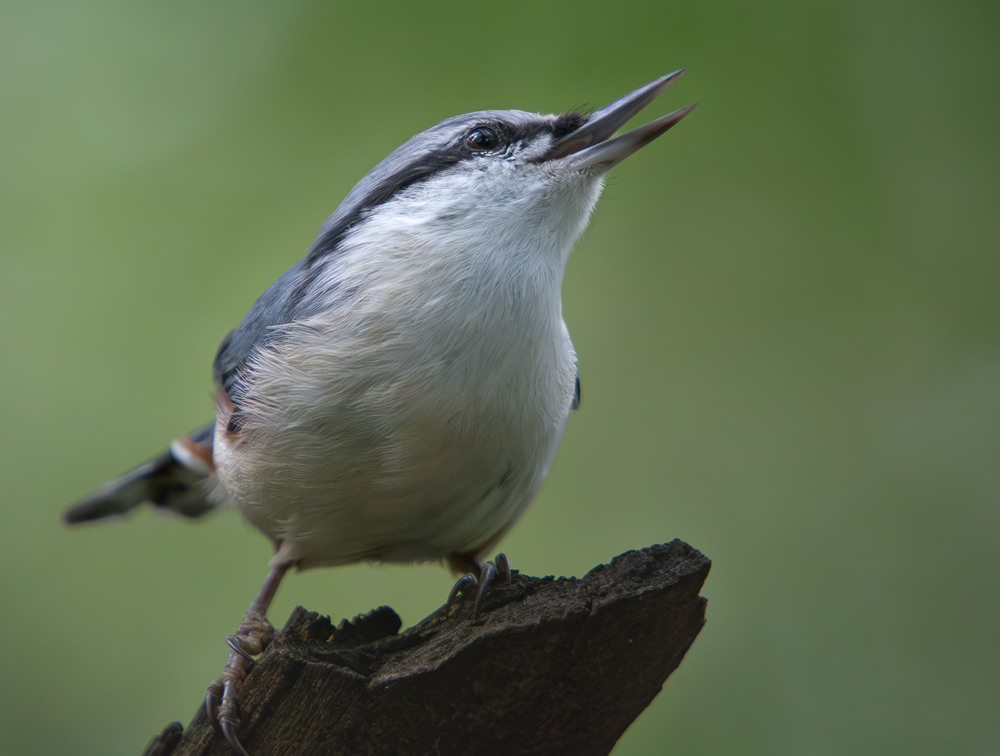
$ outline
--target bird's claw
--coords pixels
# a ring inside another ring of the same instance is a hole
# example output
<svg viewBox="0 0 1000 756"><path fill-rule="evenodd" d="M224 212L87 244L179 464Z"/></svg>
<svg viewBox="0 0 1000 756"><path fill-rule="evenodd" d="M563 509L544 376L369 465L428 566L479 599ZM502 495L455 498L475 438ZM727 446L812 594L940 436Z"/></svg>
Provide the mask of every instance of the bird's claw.
<svg viewBox="0 0 1000 756"><path fill-rule="evenodd" d="M231 650L228 661L221 677L210 685L206 693L205 709L207 714L217 725L232 750L239 756L249 756L238 738L239 722L236 705L236 700L245 678L254 662L254 654L261 654L274 637L273 629L264 617L248 615L241 624L238 634L227 636L225 640Z"/></svg>
<svg viewBox="0 0 1000 756"><path fill-rule="evenodd" d="M460 578L453 587L449 595L446 605L450 606L459 596L469 593L473 587L476 587L476 595L473 616L473 620L478 619L483 599L487 591L498 575L504 576L508 587L511 583L511 571L508 559L504 553L498 553L495 558L478 566L478 574L470 572Z"/></svg>
<svg viewBox="0 0 1000 756"><path fill-rule="evenodd" d="M248 645L242 637L230 634L226 636L225 641L230 648L248 661L252 666L254 659L250 652L246 647Z"/></svg>
<svg viewBox="0 0 1000 756"><path fill-rule="evenodd" d="M250 756L239 741L237 732L238 728L238 719L233 710L231 718L226 716L227 712L222 711L218 722L221 732L229 745L238 756Z"/></svg>
<svg viewBox="0 0 1000 756"><path fill-rule="evenodd" d="M220 680L215 680L208 688L206 692L205 705L205 710L210 721L214 723L218 721L218 709L223 690L223 687Z"/></svg>

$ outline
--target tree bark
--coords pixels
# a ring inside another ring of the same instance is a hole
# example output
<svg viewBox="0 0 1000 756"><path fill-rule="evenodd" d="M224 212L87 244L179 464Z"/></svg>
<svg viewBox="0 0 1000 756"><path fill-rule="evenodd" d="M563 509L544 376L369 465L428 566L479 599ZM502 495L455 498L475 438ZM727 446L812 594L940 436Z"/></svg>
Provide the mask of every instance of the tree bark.
<svg viewBox="0 0 1000 756"><path fill-rule="evenodd" d="M706 600L698 595L710 567L709 559L680 540L620 555L581 578L531 578L515 573L510 587L500 577L486 596L479 621L472 621L472 600L462 598L399 634L400 618L385 606L333 628L328 618L299 608L251 670L240 696L241 742L251 754L598 754L607 754L629 725L648 706L688 650L704 623ZM149 744L146 756L205 756L231 753L201 706L186 731L175 722Z"/></svg>

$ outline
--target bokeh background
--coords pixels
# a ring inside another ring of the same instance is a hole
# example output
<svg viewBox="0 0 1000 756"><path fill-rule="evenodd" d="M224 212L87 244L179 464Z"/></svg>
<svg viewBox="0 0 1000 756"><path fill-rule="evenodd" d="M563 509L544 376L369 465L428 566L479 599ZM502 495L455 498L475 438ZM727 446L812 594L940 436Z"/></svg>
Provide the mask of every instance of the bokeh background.
<svg viewBox="0 0 1000 756"><path fill-rule="evenodd" d="M537 3L129 2L4 2L0 27L0 468L2 474L0 724L6 754L131 754L173 719L188 722L226 657L225 643L265 573L268 545L229 511L194 524L141 511L127 521L70 531L58 521L63 507L212 416L210 365L216 345L266 286L304 253L321 223L360 176L407 137L444 117L483 107L556 111L605 102L682 65L689 71L642 119L697 101L702 107L668 135L616 169L565 277L565 314L579 351L584 392L547 485L503 547L523 573L577 575L623 551L681 536L710 556L708 625L661 695L619 743L618 754L994 754L1000 752L1000 243L999 146L1000 4L974 1ZM297 603L342 618L388 603L411 625L441 605L453 578L434 566L313 571L286 580L271 615L279 624Z"/></svg>

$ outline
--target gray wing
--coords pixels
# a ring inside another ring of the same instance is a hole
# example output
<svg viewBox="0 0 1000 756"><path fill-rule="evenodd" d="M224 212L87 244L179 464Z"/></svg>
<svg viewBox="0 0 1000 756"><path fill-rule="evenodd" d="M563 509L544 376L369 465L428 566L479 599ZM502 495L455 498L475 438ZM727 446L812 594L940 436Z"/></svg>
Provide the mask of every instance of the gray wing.
<svg viewBox="0 0 1000 756"><path fill-rule="evenodd" d="M309 297L313 283L329 257L336 254L345 236L364 216L368 210L384 202L399 191L447 165L457 161L459 155L437 149L439 132L447 133L467 117L458 117L448 120L418 135L393 152L359 182L324 224L305 258L287 271L260 296L241 323L227 335L220 345L213 366L214 381L235 401L233 389L238 387L240 368L255 349L265 348L281 335L273 328L314 314L329 303L317 302Z"/></svg>
<svg viewBox="0 0 1000 756"><path fill-rule="evenodd" d="M288 270L267 289L256 301L240 324L226 335L219 347L213 365L213 379L231 399L234 395L234 385L238 380L241 367L256 348L265 348L277 336L274 327L291 322L308 314L302 307L302 300L311 280L304 259Z"/></svg>

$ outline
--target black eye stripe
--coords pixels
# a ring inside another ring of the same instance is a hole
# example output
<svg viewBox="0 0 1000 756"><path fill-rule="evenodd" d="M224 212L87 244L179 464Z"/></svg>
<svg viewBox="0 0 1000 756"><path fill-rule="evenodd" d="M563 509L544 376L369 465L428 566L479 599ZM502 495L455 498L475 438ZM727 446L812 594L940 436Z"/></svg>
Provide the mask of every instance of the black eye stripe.
<svg viewBox="0 0 1000 756"><path fill-rule="evenodd" d="M581 111L573 111L558 116L553 126L553 137L558 138L566 135L579 128L586 122L587 118Z"/></svg>
<svg viewBox="0 0 1000 756"><path fill-rule="evenodd" d="M587 117L578 110L557 116L550 124L533 124L529 129L516 129L502 122L481 122L467 131L460 143L462 151L470 151L474 154L479 153L499 153L521 139L529 140L546 131L557 139L580 128L587 121Z"/></svg>

